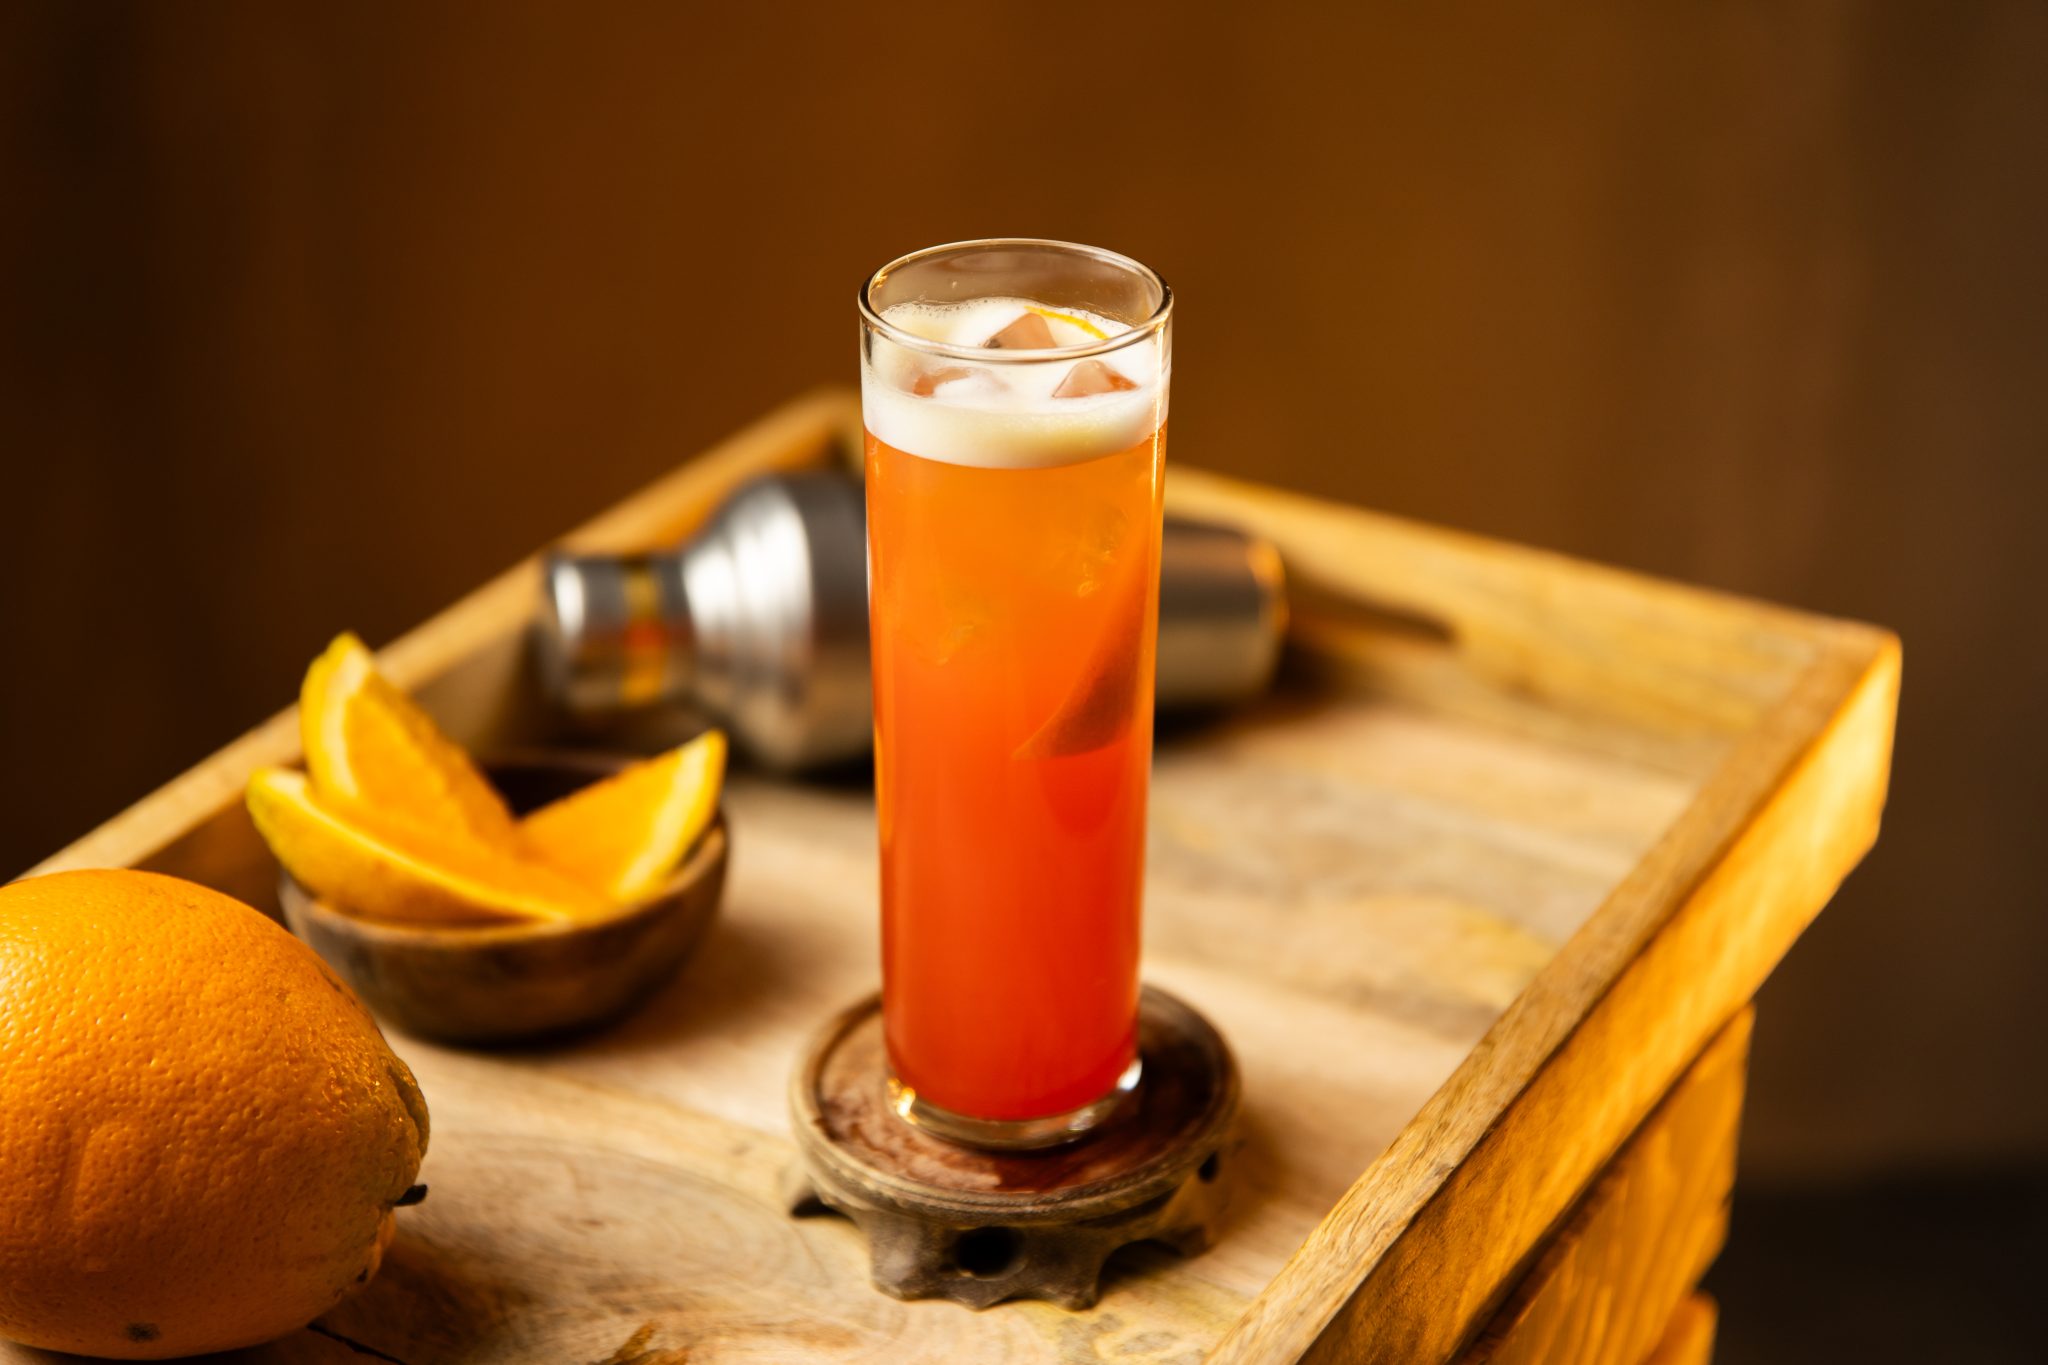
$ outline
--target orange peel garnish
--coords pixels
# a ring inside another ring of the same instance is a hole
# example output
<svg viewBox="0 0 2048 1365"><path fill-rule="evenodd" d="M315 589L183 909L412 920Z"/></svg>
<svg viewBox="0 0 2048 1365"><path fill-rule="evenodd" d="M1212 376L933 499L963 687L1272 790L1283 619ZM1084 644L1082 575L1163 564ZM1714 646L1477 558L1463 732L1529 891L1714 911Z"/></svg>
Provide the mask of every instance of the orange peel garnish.
<svg viewBox="0 0 2048 1365"><path fill-rule="evenodd" d="M1071 325L1083 331L1095 340L1106 340L1109 336L1101 328L1081 317L1035 305L1027 305L1029 311L1047 319L1060 321Z"/></svg>

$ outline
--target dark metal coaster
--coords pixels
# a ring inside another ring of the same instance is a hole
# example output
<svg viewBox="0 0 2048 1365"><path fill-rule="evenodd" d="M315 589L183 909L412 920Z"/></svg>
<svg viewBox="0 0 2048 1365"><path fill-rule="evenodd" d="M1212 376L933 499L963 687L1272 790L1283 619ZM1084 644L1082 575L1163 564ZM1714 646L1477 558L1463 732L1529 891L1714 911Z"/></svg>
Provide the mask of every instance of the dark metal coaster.
<svg viewBox="0 0 2048 1365"><path fill-rule="evenodd" d="M1039 1151L999 1152L963 1147L911 1126L891 1111L879 997L871 997L833 1019L817 1034L791 1085L792 1122L802 1158L787 1180L788 1203L798 1216L834 1210L854 1220L868 1236L874 1285L898 1298L945 1298L979 1309L1013 1298L1041 1298L1075 1309L1095 1303L1103 1264L1112 1252L1131 1243L1156 1240L1186 1255L1207 1249L1224 1202L1239 1087L1236 1065L1220 1035L1199 1013L1162 990L1144 988L1138 1033L1144 1076L1134 1092L1101 1127L1069 1145Z"/></svg>

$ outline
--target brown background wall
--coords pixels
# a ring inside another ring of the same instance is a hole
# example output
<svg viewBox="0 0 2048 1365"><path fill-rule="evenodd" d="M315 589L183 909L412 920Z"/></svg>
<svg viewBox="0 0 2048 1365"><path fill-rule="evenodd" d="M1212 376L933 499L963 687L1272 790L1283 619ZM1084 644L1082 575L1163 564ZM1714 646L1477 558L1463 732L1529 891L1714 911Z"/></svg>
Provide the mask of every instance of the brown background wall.
<svg viewBox="0 0 2048 1365"><path fill-rule="evenodd" d="M852 375L852 288L866 269L912 245L995 232L1098 240L1158 265L1181 293L1174 458L1899 627L1909 660L1895 794L1885 841L1767 992L1748 1166L1767 1175L2041 1156L2048 1146L2035 999L2048 955L2037 855L2048 755L2037 697L2048 677L2039 603L2048 388L2043 243L2048 241L2048 8L1983 2L1935 6L1716 4L1453 14L1448 7L906 6L12 6L0 18L0 448L8 521L0 542L0 757L8 774L0 873L15 872L284 702L316 646L344 624L381 639L800 386Z"/></svg>

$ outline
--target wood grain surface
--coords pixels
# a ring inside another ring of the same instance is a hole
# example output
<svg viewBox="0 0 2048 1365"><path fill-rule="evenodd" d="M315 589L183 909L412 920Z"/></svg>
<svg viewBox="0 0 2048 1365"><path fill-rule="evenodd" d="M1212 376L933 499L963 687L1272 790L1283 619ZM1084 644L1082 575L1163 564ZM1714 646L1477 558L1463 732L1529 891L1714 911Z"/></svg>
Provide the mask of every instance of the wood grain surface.
<svg viewBox="0 0 2048 1365"><path fill-rule="evenodd" d="M1648 1358L1726 1238L1753 1011L1747 1009L1723 1029L1601 1175L1473 1346L1459 1357L1459 1365L1635 1365Z"/></svg>
<svg viewBox="0 0 2048 1365"><path fill-rule="evenodd" d="M1102 1301L1082 1314L1026 1303L975 1315L947 1303L896 1303L869 1290L858 1233L837 1220L789 1221L776 1197L789 1158L782 1090L808 1032L875 985L877 925L872 807L864 784L789 784L736 775L726 805L734 843L726 908L676 982L616 1029L556 1050L471 1054L398 1038L434 1110L428 1202L406 1212L388 1268L358 1298L248 1361L334 1360L337 1335L401 1362L945 1361L1448 1360L1490 1316L1538 1245L1707 1040L1732 1015L1873 837L1885 786L1898 653L1884 634L1177 470L1168 485L1173 509L1251 523L1276 539L1303 587L1293 652L1274 696L1225 720L1161 733L1152 806L1146 974L1211 1017L1235 1049L1245 1075L1242 1185L1214 1251L1186 1262L1142 1248L1115 1261ZM255 763L293 760L297 736L286 712L44 865L138 864L193 876L267 905L275 871L240 810L240 783ZM547 739L521 644L534 583L521 565L382 653L389 673L473 745ZM855 413L850 396L833 390L795 402L579 533L583 545L642 545L679 535L745 473L833 458Z"/></svg>

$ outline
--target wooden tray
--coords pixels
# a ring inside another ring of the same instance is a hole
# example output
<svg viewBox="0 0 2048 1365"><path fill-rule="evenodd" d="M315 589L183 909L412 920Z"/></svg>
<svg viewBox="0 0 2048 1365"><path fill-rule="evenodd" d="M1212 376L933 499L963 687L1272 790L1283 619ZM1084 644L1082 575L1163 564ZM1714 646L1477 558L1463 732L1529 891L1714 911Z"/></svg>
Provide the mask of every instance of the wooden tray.
<svg viewBox="0 0 2048 1365"><path fill-rule="evenodd" d="M1146 973L1214 1018L1241 1057L1248 1128L1245 1181L1215 1251L1188 1262L1140 1248L1117 1265L1100 1306L1082 1314L1026 1303L975 1314L946 1303L898 1303L869 1289L860 1237L841 1220L791 1221L777 1202L777 1177L793 1154L783 1110L786 1076L807 1031L876 984L877 922L871 802L865 791L736 777L728 801L735 850L727 909L675 986L613 1032L555 1050L482 1055L399 1039L435 1117L426 1204L406 1212L387 1268L362 1295L248 1361L548 1362L1210 1360L1448 1361L1474 1337L1580 1194L1761 980L1873 839L1886 786L1899 657L1890 635L1174 468L1171 508L1257 527L1285 551L1298 605L1283 686L1267 703L1227 721L1161 738L1153 802ZM251 768L297 758L296 720L283 712L38 868L133 864L189 876L269 906L276 872L240 805ZM483 748L544 737L521 638L536 588L527 562L383 651L385 667L464 741ZM833 389L794 402L575 533L578 546L626 548L680 537L745 476L839 457L858 420L852 395Z"/></svg>

